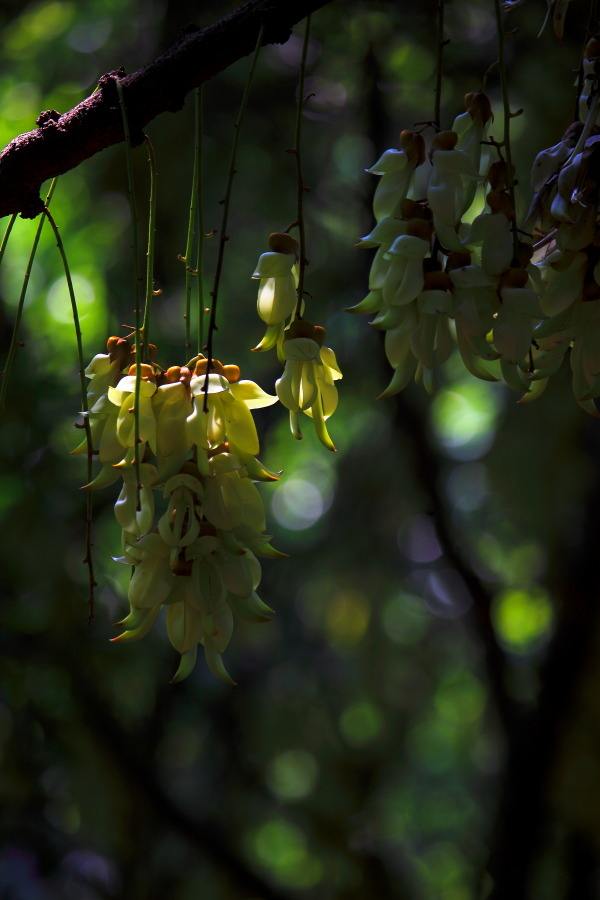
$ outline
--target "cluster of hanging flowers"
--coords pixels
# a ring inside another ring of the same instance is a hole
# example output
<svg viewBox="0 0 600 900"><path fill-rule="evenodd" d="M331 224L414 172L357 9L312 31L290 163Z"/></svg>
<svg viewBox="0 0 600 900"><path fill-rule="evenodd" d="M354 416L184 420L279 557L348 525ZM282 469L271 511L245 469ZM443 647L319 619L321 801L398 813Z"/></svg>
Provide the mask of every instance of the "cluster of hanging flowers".
<svg viewBox="0 0 600 900"><path fill-rule="evenodd" d="M431 391L435 383L435 371L457 347L467 370L481 380L502 380L528 400L540 394L570 348L574 393L578 402L595 415L594 397L600 396L600 314L591 300L600 299L600 273L597 228L600 177L600 137L597 133L599 40L589 41L584 61L584 79L579 105L580 122L573 123L559 143L537 155L532 172L533 202L522 229L517 229L512 187L514 173L504 157L493 159L494 141L486 139L493 115L488 97L480 92L465 95L465 112L456 117L451 130L435 133L428 149L422 133L402 131L398 149L388 149L368 171L380 177L374 198L375 228L358 242L360 247L376 249L369 277L369 294L350 311L374 314L371 325L385 331L385 352L395 372L382 397L402 391L413 377Z"/></svg>
<svg viewBox="0 0 600 900"><path fill-rule="evenodd" d="M291 434L301 440L300 412L312 419L317 436L324 446L335 452L336 448L325 423L337 409L338 395L336 383L342 376L334 351L324 346L325 330L322 326L310 323L303 319L304 300L299 289L299 245L295 238L286 233L271 233L268 239L269 250L260 256L252 277L259 280L257 304L258 315L267 326L264 336L254 350L263 351L275 347L280 362L284 363L284 372L275 385L278 399L289 412Z"/></svg>
<svg viewBox="0 0 600 900"><path fill-rule="evenodd" d="M199 355L187 365L161 368L155 360L157 348L150 346L151 363L130 364L134 351L126 338L109 337L106 352L95 356L87 367L89 420L94 452L102 466L97 476L86 488L91 491L121 480L121 489L115 504L115 516L121 529L121 555L114 559L133 569L128 592L130 612L120 623L124 629L115 642L132 641L147 634L164 606L169 640L182 658L173 680L182 680L193 670L200 644L211 672L231 682L221 657L231 638L234 617L254 621L268 621L273 612L256 593L262 574L258 558L283 556L272 547L266 528L264 506L256 481L276 481L279 476L267 470L258 458L259 441L252 411L278 402L252 381L241 380L239 366L221 364ZM87 453L87 440L73 452ZM140 438L136 455L136 429Z"/></svg>
<svg viewBox="0 0 600 900"><path fill-rule="evenodd" d="M538 153L532 168L533 197L524 226L541 236L532 268L545 320L536 326L533 355L534 365L532 373L538 392L543 391L552 375L558 371L569 349L573 392L576 400L589 414L598 415L595 399L600 397L600 252L597 221L600 204L600 115L599 103L600 39L591 39L586 46L582 66L582 86L578 106L579 120L571 125L558 143Z"/></svg>

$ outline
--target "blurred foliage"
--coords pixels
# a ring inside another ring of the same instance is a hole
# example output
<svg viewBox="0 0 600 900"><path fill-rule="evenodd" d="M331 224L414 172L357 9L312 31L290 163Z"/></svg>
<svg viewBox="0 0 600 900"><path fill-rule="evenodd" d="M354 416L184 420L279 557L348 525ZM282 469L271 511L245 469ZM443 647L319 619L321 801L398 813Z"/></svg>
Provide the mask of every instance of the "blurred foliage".
<svg viewBox="0 0 600 900"><path fill-rule="evenodd" d="M142 645L111 647L114 621L123 614L126 574L110 560L118 550L110 489L95 498L98 607L95 623L87 625L80 462L69 454L78 399L74 337L60 261L46 225L33 272L0 449L0 898L245 898L257 895L228 859L263 877L278 897L334 898L403 897L467 900L485 860L504 747L477 637L470 624L471 595L447 556L414 465L412 439L392 405L374 401L387 379L377 335L343 311L364 294L367 260L351 246L369 224L370 179L360 174L406 125L431 116L433 101L432 3L408 6L379 0L346 0L316 14L309 58L306 152L310 316L325 324L345 375L332 432L340 451L328 455L310 432L296 445L280 408L261 411L265 464L285 471L278 487L264 486L276 543L292 557L264 566L264 598L278 611L275 623L238 629L227 659L239 687L218 685L200 664L188 684L169 686L174 658L159 630ZM566 378L530 407L517 406L506 390L467 379L451 360L432 401L414 390L410 398L439 459L439 489L466 558L490 589L497 638L508 653L515 695L528 704L536 700L538 661L552 631L556 550L576 534L592 465L581 444L583 414L572 404ZM40 109L66 110L93 89L100 73L123 64L130 72L159 52L187 21L211 22L236 4L122 0L44 1L1 6L0 144L33 127ZM284 229L295 217L294 161L285 151L292 141L300 37L263 51L244 128L221 301L217 354L269 389L278 373L273 357L248 354L261 332L250 274L269 231ZM132 272L123 147L114 147L60 178L53 206L70 257L88 357L132 317ZM547 32L534 44L544 5L531 0L513 13L519 32L509 45L513 105L526 113L514 121L517 169L523 189L534 152L553 143L570 120L582 27L575 10L561 45ZM161 361L178 359L183 349L183 265L191 158L192 111L189 101L178 115L164 115L149 128L159 159L158 285L153 318ZM496 56L492 11L476 0L454 0L448 7L444 120L449 123ZM599 840L598 698L591 686L582 697L582 721L594 720L594 732L578 734L559 771L555 803L597 844ZM242 60L206 87L207 228L217 226L232 124L248 65ZM4 353L36 223L17 220L1 272L0 334ZM565 844L557 832L537 897L559 898L568 871ZM140 200L146 196L146 172L142 151L135 155ZM488 86L498 110L498 86L491 71ZM214 265L216 242L208 242L207 267Z"/></svg>

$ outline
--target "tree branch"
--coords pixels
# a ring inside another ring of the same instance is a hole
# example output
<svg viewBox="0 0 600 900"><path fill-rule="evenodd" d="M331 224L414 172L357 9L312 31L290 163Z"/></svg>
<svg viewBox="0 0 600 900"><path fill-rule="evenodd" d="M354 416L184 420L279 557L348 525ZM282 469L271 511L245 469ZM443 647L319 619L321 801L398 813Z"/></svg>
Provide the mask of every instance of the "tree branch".
<svg viewBox="0 0 600 900"><path fill-rule="evenodd" d="M470 617L473 630L480 639L491 692L499 718L506 734L511 734L516 711L515 704L508 691L506 681L506 658L497 641L491 617L492 598L488 589L467 560L460 545L460 539L449 518L447 508L440 491L441 471L440 462L431 445L424 422L419 414L403 395L396 397L396 418L403 437L410 442L413 452L414 471L427 499L429 511L433 518L438 538L446 558L456 572L462 579L473 601Z"/></svg>
<svg viewBox="0 0 600 900"><path fill-rule="evenodd" d="M587 464L594 476L589 486L578 529L569 528L563 538L563 545L557 545L549 555L554 564L546 580L556 597L557 607L554 634L539 672L540 687L537 702L529 714L523 717L510 735L504 779L499 792L499 804L487 870L494 883L489 900L524 900L531 896L532 874L549 831L556 828L556 811L549 810L552 781L560 752L568 735L587 668L594 656L600 615L597 555L597 513L600 503L600 475L597 464L600 437L591 421L583 424L582 442Z"/></svg>
<svg viewBox="0 0 600 900"><path fill-rule="evenodd" d="M125 140L115 80L121 78L133 145L143 141L143 128L161 113L181 110L187 93L251 52L255 45L260 27L264 25L263 44L283 43L288 39L295 24L331 0L248 0L232 13L206 28L189 27L179 40L151 63L128 76L120 69L100 77L96 91L72 109L62 115L54 110L44 111L37 119L38 128L14 138L0 155L0 217L19 212L25 218L33 218L42 211L43 205L39 192L43 181L73 169L100 151Z"/></svg>

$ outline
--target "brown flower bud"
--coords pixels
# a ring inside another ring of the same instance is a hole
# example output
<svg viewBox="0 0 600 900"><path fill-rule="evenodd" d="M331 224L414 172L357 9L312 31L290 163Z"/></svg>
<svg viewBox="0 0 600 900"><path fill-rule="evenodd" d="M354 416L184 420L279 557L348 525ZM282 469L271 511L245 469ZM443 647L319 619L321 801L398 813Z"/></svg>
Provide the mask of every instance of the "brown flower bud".
<svg viewBox="0 0 600 900"><path fill-rule="evenodd" d="M124 338L116 336L112 336L108 338L106 345L109 356L112 362L120 358L122 367L126 364L127 359L129 355L129 346L128 341Z"/></svg>
<svg viewBox="0 0 600 900"><path fill-rule="evenodd" d="M453 251L448 256L446 263L446 271L449 271L471 265L471 254L467 251Z"/></svg>
<svg viewBox="0 0 600 900"><path fill-rule="evenodd" d="M499 191L492 191L488 193L486 199L492 213L503 213L511 222L515 216L514 206L513 208L510 197L506 192L498 190Z"/></svg>
<svg viewBox="0 0 600 900"><path fill-rule="evenodd" d="M508 164L503 160L498 160L491 164L488 172L487 179L492 189L498 191L507 187L508 183Z"/></svg>
<svg viewBox="0 0 600 900"><path fill-rule="evenodd" d="M524 269L514 267L506 270L500 277L500 288L508 287L515 288L522 288L526 286L529 278L528 274Z"/></svg>
<svg viewBox="0 0 600 900"><path fill-rule="evenodd" d="M228 442L226 441L221 443L215 447L208 450L208 457L209 459L213 458L218 455L229 452L230 447Z"/></svg>
<svg viewBox="0 0 600 900"><path fill-rule="evenodd" d="M417 218L429 221L433 218L431 211L425 204L409 199L404 199L401 204L401 219L406 220Z"/></svg>
<svg viewBox="0 0 600 900"><path fill-rule="evenodd" d="M268 235L268 246L270 251L298 256L299 248L298 241L291 235L287 233L274 232Z"/></svg>
<svg viewBox="0 0 600 900"><path fill-rule="evenodd" d="M464 100L466 109L470 114L473 120L484 126L492 117L492 110L490 101L486 94L482 92L471 92L466 94Z"/></svg>
<svg viewBox="0 0 600 900"><path fill-rule="evenodd" d="M284 340L289 340L299 338L308 338L313 340L321 346L324 340L326 332L325 328L300 319L296 319L291 324L284 334Z"/></svg>
<svg viewBox="0 0 600 900"><path fill-rule="evenodd" d="M174 575L183 577L190 576L192 572L192 561L178 557L171 565L171 570Z"/></svg>
<svg viewBox="0 0 600 900"><path fill-rule="evenodd" d="M155 379L155 373L153 368L151 365L142 363L140 366L140 373L141 379L147 381ZM135 376L137 372L137 366L134 364L129 367L128 374L130 376Z"/></svg>
<svg viewBox="0 0 600 900"><path fill-rule="evenodd" d="M197 465L193 461L189 460L189 461L184 462L180 470L180 474L187 474L192 476L198 478L200 474Z"/></svg>
<svg viewBox="0 0 600 900"><path fill-rule="evenodd" d="M592 37L587 43L584 50L584 59L595 59L600 57L600 40L596 37Z"/></svg>
<svg viewBox="0 0 600 900"><path fill-rule="evenodd" d="M229 382L230 383L237 383L240 379L241 376L240 367L234 364L228 364L223 366L223 373Z"/></svg>
<svg viewBox="0 0 600 900"><path fill-rule="evenodd" d="M519 267L525 269L531 260L534 252L533 245L523 242L519 242L517 246L516 259Z"/></svg>
<svg viewBox="0 0 600 900"><path fill-rule="evenodd" d="M592 301L600 299L600 286L593 280L592 280L584 284L582 291L582 300L586 302Z"/></svg>
<svg viewBox="0 0 600 900"><path fill-rule="evenodd" d="M426 154L425 149L425 142L423 136L416 132L408 130L404 130L400 132L399 145L406 153L409 161L415 167L424 162Z"/></svg>
<svg viewBox="0 0 600 900"><path fill-rule="evenodd" d="M407 235L418 237L428 242L430 241L433 234L433 226L432 222L419 218L410 219L407 223L406 231Z"/></svg>
<svg viewBox="0 0 600 900"><path fill-rule="evenodd" d="M447 273L440 271L435 272L431 271L424 273L424 290L434 290L447 291L452 289L452 282L450 277Z"/></svg>
<svg viewBox="0 0 600 900"><path fill-rule="evenodd" d="M206 374L208 365L208 359L202 358L197 361L194 372L197 376ZM210 372L224 375L224 368L221 362L217 359L213 358L211 362Z"/></svg>
<svg viewBox="0 0 600 900"><path fill-rule="evenodd" d="M455 149L458 139L457 133L453 131L441 131L435 135L432 141L432 152L437 149L444 150L451 150Z"/></svg>
<svg viewBox="0 0 600 900"><path fill-rule="evenodd" d="M175 383L179 381L181 373L181 366L171 366L165 371L164 376L168 383Z"/></svg>

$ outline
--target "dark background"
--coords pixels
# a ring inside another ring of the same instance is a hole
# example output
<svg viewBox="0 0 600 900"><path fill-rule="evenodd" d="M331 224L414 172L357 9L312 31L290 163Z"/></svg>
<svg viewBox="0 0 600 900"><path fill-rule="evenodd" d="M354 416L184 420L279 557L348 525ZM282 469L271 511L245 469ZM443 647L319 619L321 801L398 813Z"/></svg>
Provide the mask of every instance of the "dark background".
<svg viewBox="0 0 600 900"><path fill-rule="evenodd" d="M598 646L597 518L600 507L600 427L576 407L565 370L536 404L518 406L508 389L475 381L451 358L431 399L414 386L396 401L375 401L389 377L378 335L343 309L364 296L370 255L352 245L369 227L373 180L362 171L414 121L432 118L435 52L434 5L336 0L313 17L305 125L310 318L325 324L345 375L331 430L340 452L330 455L307 429L303 443L293 443L281 407L258 411L265 463L285 471L279 486L262 488L275 543L292 558L265 564L261 595L278 611L271 625L237 627L225 661L239 685L234 690L212 679L203 662L183 685L168 684L177 662L160 625L139 645L111 646L115 620L124 615L127 573L110 560L119 548L111 488L95 497L98 615L88 626L83 548L82 461L69 455L79 403L74 338L60 262L50 234L44 231L29 290L23 335L0 433L0 899L85 898L255 900L260 898L450 900L484 897L585 900L600 896L600 724ZM131 72L165 48L187 22L209 23L235 6L231 3L50 0L0 6L0 145L31 127L42 108L67 109L92 90L101 72L123 65ZM284 229L295 217L293 134L301 29L285 44L262 52L242 135L225 268L216 354L271 390L279 369L272 354L249 354L261 333L250 275L269 231ZM88 358L132 316L132 274L123 146L104 152L60 179L53 205L73 270ZM536 41L546 5L528 0L508 20L518 33L507 41L513 107L525 110L513 123L521 207L527 203L529 166L536 151L556 141L571 119L588 4L572 2L562 44L548 30ZM162 361L183 361L183 265L192 157L191 103L181 113L164 115L148 128L159 158L159 200L156 274L163 291L152 312ZM476 0L448 2L443 122L447 128L496 55L493 4ZM206 225L217 228L233 122L249 63L244 59L206 86ZM0 347L4 355L35 224L18 220L1 270ZM501 137L497 75L492 70L487 83L498 115L491 133ZM136 153L136 176L142 202L147 188L143 150ZM215 258L215 241L206 250L209 273Z"/></svg>

